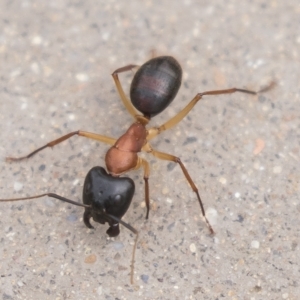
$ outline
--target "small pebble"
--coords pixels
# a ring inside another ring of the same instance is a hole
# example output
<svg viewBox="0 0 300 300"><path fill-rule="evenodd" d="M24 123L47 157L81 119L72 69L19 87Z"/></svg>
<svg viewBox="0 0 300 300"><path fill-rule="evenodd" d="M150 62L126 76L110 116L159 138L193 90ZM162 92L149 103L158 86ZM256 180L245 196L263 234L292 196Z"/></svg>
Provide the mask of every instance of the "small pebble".
<svg viewBox="0 0 300 300"><path fill-rule="evenodd" d="M31 41L32 44L35 45L40 45L41 44L43 40L41 36L35 36Z"/></svg>
<svg viewBox="0 0 300 300"><path fill-rule="evenodd" d="M221 177L220 179L219 177L219 182L224 185L227 183L227 179L223 177Z"/></svg>
<svg viewBox="0 0 300 300"><path fill-rule="evenodd" d="M143 275L145 274L141 275L141 279L144 283L148 283L149 277L148 275Z"/></svg>
<svg viewBox="0 0 300 300"><path fill-rule="evenodd" d="M14 189L15 191L19 191L23 188L23 184L19 182L15 182L14 185Z"/></svg>
<svg viewBox="0 0 300 300"><path fill-rule="evenodd" d="M259 241L255 240L251 242L251 248L257 249L261 246L260 245Z"/></svg>
<svg viewBox="0 0 300 300"><path fill-rule="evenodd" d="M18 286L22 287L24 285L22 281L19 281L17 282Z"/></svg>
<svg viewBox="0 0 300 300"><path fill-rule="evenodd" d="M97 258L95 254L90 254L92 255L87 256L84 261L86 263L91 264L96 262Z"/></svg>
<svg viewBox="0 0 300 300"><path fill-rule="evenodd" d="M190 244L190 248L189 246L191 252L194 253L196 252L196 247L194 243Z"/></svg>
<svg viewBox="0 0 300 300"><path fill-rule="evenodd" d="M68 221L72 222L76 222L78 219L77 215L73 214L72 214L68 216L67 219Z"/></svg>
<svg viewBox="0 0 300 300"><path fill-rule="evenodd" d="M237 192L233 195L237 198L240 198L240 194L241 193Z"/></svg>
<svg viewBox="0 0 300 300"><path fill-rule="evenodd" d="M257 139L256 139L255 143L255 147L253 151L253 154L256 155L260 153L265 147L265 141L259 138Z"/></svg>
<svg viewBox="0 0 300 300"><path fill-rule="evenodd" d="M288 299L289 295L288 293L284 293L283 295L282 293L282 298L284 299Z"/></svg>
<svg viewBox="0 0 300 300"><path fill-rule="evenodd" d="M69 114L68 117L68 119L72 121L73 120L75 119L75 115L73 114Z"/></svg>
<svg viewBox="0 0 300 300"><path fill-rule="evenodd" d="M89 80L89 76L87 74L83 73L77 73L75 77L76 77L77 80L81 82L85 82Z"/></svg>
<svg viewBox="0 0 300 300"><path fill-rule="evenodd" d="M174 201L170 198L166 198L166 202L168 203L172 203Z"/></svg>
<svg viewBox="0 0 300 300"><path fill-rule="evenodd" d="M115 250L119 250L123 248L124 248L124 244L120 242L115 242L114 241L113 246Z"/></svg>
<svg viewBox="0 0 300 300"><path fill-rule="evenodd" d="M162 190L162 194L165 195L169 193L169 189L166 187L165 186Z"/></svg>
<svg viewBox="0 0 300 300"><path fill-rule="evenodd" d="M273 173L278 174L282 172L282 167L280 166L276 166L274 167L273 168Z"/></svg>
<svg viewBox="0 0 300 300"><path fill-rule="evenodd" d="M103 294L103 288L100 286L99 288L98 286L97 293L99 296Z"/></svg>
<svg viewBox="0 0 300 300"><path fill-rule="evenodd" d="M211 207L208 207L206 210L206 216L209 221L211 225L213 225L217 224L218 217L218 213L217 210Z"/></svg>

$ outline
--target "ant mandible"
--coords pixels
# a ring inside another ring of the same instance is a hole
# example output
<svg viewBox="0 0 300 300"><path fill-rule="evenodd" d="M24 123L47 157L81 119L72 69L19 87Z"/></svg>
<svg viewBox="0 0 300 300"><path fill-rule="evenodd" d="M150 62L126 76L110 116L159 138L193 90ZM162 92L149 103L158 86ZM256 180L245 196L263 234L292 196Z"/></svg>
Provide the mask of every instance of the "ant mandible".
<svg viewBox="0 0 300 300"><path fill-rule="evenodd" d="M134 193L135 187L133 180L127 177L120 177L123 173L143 167L144 173L146 213L146 219L148 219L150 206L148 181L150 172L149 163L144 159L138 156L138 152L145 151L160 159L178 163L184 175L197 197L203 217L211 234L215 234L213 229L206 217L204 207L197 187L179 157L153 149L149 142L160 133L173 127L183 119L203 96L227 94L239 92L255 95L259 92L236 88L220 90L215 90L199 93L176 115L159 127L145 128L151 118L160 113L173 101L180 87L182 78L182 69L176 59L170 56L160 56L149 60L138 69L133 78L130 89L130 101L125 94L117 74L135 69L137 65L129 65L115 70L112 74L116 87L124 105L135 121L123 135L118 139L80 130L72 132L46 144L27 155L19 158L7 157L5 161L14 162L29 158L46 148L53 147L75 135L81 136L109 144L111 147L106 154L105 161L107 171L103 168L98 166L91 169L86 176L83 188L83 204L74 201L53 193L47 193L35 196L11 199L1 199L1 201L14 201L34 199L46 196L86 208L83 215L83 221L88 228L93 228L90 222L91 217L96 222L103 224L107 222L109 226L107 233L111 238L120 234L119 223L133 232L136 236L132 254L131 269L131 283L133 283L134 261L136 247L138 236L138 231L130 225L121 220L129 207ZM259 91L263 92L269 90L273 83L266 88ZM137 110L143 114L138 114Z"/></svg>

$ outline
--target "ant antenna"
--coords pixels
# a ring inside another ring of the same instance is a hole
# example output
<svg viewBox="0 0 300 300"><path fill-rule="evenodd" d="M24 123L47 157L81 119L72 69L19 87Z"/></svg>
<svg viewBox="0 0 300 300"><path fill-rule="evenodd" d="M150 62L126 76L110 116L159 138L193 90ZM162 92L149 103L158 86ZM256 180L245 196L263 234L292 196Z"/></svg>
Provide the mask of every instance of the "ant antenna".
<svg viewBox="0 0 300 300"><path fill-rule="evenodd" d="M106 216L108 220L113 220L121 224L136 235L134 242L132 254L132 256L130 268L131 269L130 274L130 279L132 285L134 282L133 275L134 277L134 272L135 254L137 245L138 237L138 231L133 227L129 224L123 221L117 217L107 213L105 211L101 211L100 213L105 216ZM85 208L92 208L92 205L88 205L77 202L61 196L57 194L53 193L46 193L42 194L28 197L15 198L11 199L0 199L1 202L10 202L26 200L30 200L44 197L46 196L57 199L63 202L69 203L74 205L77 206Z"/></svg>

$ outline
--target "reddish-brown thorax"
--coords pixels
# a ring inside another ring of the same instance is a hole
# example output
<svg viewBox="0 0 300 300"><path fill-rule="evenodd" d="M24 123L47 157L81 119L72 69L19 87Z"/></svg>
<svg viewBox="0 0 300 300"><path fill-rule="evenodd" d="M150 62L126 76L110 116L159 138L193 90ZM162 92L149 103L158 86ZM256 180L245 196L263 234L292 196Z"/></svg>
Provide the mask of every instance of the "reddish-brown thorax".
<svg viewBox="0 0 300 300"><path fill-rule="evenodd" d="M116 142L108 151L106 154L105 161L108 172L113 175L117 176L127 171L136 167L138 161L138 157L137 153L141 151L142 147L146 144L147 131L144 125L138 122L132 124L129 128Z"/></svg>

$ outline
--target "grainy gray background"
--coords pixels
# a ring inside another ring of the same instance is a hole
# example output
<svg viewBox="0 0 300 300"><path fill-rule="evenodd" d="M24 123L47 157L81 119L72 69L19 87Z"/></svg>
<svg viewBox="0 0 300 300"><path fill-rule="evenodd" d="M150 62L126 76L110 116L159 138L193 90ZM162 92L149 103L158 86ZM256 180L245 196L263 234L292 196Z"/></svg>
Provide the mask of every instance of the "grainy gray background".
<svg viewBox="0 0 300 300"><path fill-rule="evenodd" d="M299 299L299 271L299 150L299 86L300 8L299 1L192 1L53 1L0 1L0 119L1 133L0 156L0 198L27 196L51 191L80 201L85 174L94 165L104 165L103 159L107 146L83 138L75 137L51 150L46 150L27 161L12 164L4 163L5 156L23 155L68 132L80 129L117 137L133 122L121 103L110 75L115 69L130 63L141 64L149 58L153 49L159 54L176 56L184 70L183 84L176 99L166 111L153 119L153 125L159 125L177 112L198 92L237 86L257 90L275 78L278 84L276 88L260 96L237 94L204 98L178 126L153 141L154 148L180 156L198 187L216 234L213 238L202 221L199 206L179 167L149 157L152 169L150 181L152 208L149 221L145 221L142 171L129 173L136 183L136 192L133 203L124 219L140 231L140 237L136 256L135 285L129 285L130 260L133 240L132 234L122 227L120 237L109 239L105 234L106 226L96 226L96 230L87 230L82 221L82 209L50 199L13 203L0 203L0 293L2 299L249 299ZM123 74L121 79L127 92L133 74Z"/></svg>

